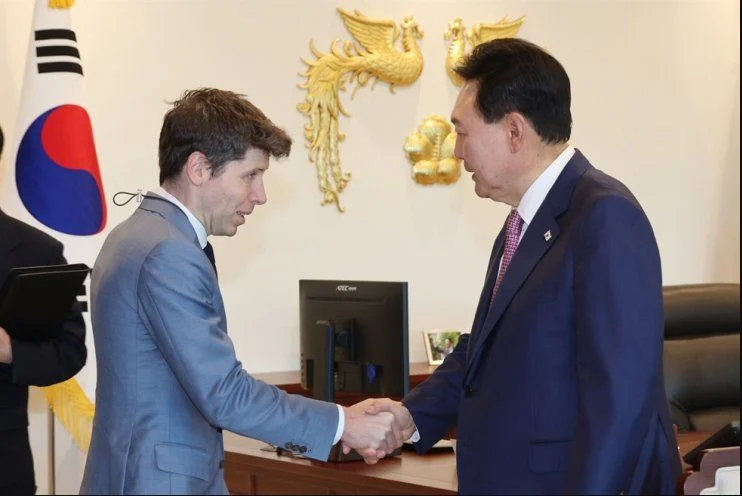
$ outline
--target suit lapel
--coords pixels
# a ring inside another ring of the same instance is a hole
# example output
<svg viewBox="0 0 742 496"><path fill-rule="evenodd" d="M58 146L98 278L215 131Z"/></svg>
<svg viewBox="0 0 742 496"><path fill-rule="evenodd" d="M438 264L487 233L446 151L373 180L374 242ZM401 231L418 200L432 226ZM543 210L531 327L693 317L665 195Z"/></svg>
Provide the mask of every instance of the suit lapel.
<svg viewBox="0 0 742 496"><path fill-rule="evenodd" d="M505 239L505 228L504 224L493 245L484 284L476 311L469 343L468 346L468 355L472 351L480 333L483 322L488 312L492 291L496 280L498 264L503 252Z"/></svg>
<svg viewBox="0 0 742 496"><path fill-rule="evenodd" d="M590 166L584 156L576 149L574 156L567 164L541 205L518 246L491 308L488 312L489 297L497 274L496 266L504 241L503 230L498 237L499 245L498 255L490 265L487 282L477 312L477 324L484 318L482 325L475 330L477 336L472 336L468 352L468 364L465 380L465 384L473 376L483 349L490 335L495 332L499 321L517 293L537 264L559 237L560 229L557 219L568 207L573 190L578 180Z"/></svg>

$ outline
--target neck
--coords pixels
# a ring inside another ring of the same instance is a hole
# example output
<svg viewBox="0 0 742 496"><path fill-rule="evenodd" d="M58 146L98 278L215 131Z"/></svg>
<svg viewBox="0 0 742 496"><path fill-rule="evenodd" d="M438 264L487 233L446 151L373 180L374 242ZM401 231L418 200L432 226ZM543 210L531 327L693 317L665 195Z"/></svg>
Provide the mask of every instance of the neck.
<svg viewBox="0 0 742 496"><path fill-rule="evenodd" d="M519 195L517 201L511 206L518 207L521 198L536 180L556 159L570 144L566 143L550 144L544 143L533 152L530 157L526 157L527 172L523 177L518 191Z"/></svg>
<svg viewBox="0 0 742 496"><path fill-rule="evenodd" d="M182 203L203 226L206 226L206 222L201 210L200 205L196 198L189 189L173 181L166 181L160 186L166 191Z"/></svg>

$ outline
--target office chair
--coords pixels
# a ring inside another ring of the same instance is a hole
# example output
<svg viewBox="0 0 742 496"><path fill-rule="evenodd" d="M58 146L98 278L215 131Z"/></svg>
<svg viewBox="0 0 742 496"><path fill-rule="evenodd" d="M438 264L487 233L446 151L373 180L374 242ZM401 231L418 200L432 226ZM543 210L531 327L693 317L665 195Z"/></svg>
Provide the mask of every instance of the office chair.
<svg viewBox="0 0 742 496"><path fill-rule="evenodd" d="M716 431L731 421L740 419L740 284L694 284L690 285L667 286L663 290L665 318L664 365L665 385L673 420L680 431Z"/></svg>

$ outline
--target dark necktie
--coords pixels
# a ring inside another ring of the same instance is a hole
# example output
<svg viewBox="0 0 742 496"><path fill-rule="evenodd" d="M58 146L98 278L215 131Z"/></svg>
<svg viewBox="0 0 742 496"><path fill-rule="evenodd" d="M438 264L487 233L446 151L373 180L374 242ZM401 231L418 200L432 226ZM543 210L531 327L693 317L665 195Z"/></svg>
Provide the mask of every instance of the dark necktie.
<svg viewBox="0 0 742 496"><path fill-rule="evenodd" d="M208 241L206 245L203 249L203 250L210 262L213 267L216 274L218 275L217 269L216 268L214 251L212 246Z"/></svg>
<svg viewBox="0 0 742 496"><path fill-rule="evenodd" d="M491 297L490 306L493 303L507 269L514 255L520 240L520 236L524 222L518 213L516 209L512 209L506 221L506 236L505 245L502 258L502 261L492 293Z"/></svg>

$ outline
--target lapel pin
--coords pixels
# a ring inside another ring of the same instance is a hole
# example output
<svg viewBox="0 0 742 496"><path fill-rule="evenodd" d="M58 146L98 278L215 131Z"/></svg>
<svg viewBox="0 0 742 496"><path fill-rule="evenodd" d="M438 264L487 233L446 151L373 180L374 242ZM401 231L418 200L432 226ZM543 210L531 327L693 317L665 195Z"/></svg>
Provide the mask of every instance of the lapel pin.
<svg viewBox="0 0 742 496"><path fill-rule="evenodd" d="M547 241L548 242L552 237L551 231L549 230L548 230L543 234L545 241Z"/></svg>

